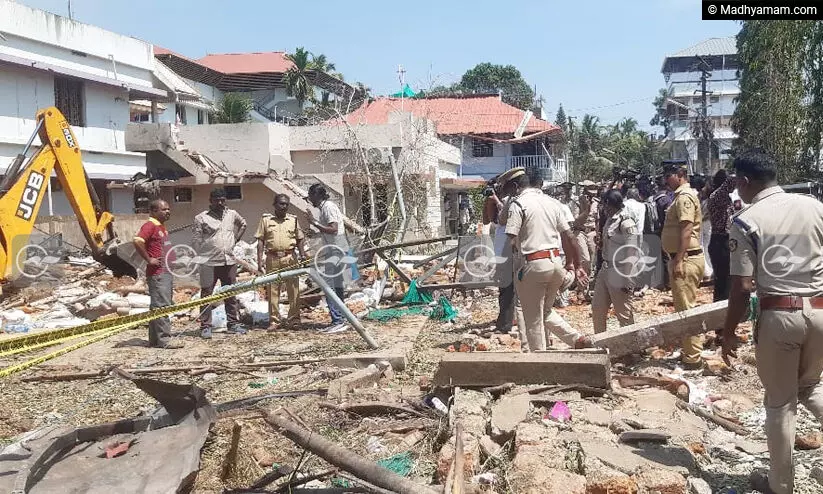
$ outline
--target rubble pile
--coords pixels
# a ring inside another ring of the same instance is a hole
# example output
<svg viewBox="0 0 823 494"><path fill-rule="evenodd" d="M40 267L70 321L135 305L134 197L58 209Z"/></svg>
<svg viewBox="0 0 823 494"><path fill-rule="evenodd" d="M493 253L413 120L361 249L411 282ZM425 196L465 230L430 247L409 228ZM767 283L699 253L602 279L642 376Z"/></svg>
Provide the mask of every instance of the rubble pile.
<svg viewBox="0 0 823 494"><path fill-rule="evenodd" d="M314 331L329 325L327 303L302 281L302 325L270 331L255 330L241 337L217 334L213 340L201 340L192 329L196 309L173 318L174 330L187 345L173 354L144 346L144 327L126 331L0 382L0 434L7 443L20 434L55 425L91 425L151 414L157 405L151 397L126 389L118 374L198 386L218 412L200 456L194 492L222 492L227 489L352 488L359 486L405 486L418 493L462 484L464 492L507 493L749 493L748 473L767 464L760 389L752 348L744 345L734 369L725 367L709 332L704 356L708 364L703 372L685 372L677 366L678 353L667 347L641 348L617 360L597 351L563 351L520 355L520 335L492 333L497 312L495 288L432 291L433 305L444 295L458 314L448 323L430 320L426 314L400 313L396 319L369 320L369 311L394 308L410 287L394 274L383 283L377 269L361 269L348 286L346 304L375 336L381 349L370 351L353 331L332 334ZM98 265L76 263L61 266L66 282L48 290L35 284L9 295L0 311L3 332L44 331L148 310L146 285L134 279L115 279ZM801 406L798 418L797 493L811 493L823 490L823 463L818 459L819 425ZM671 296L651 289L636 304L637 324L672 312ZM268 306L262 289L238 296L246 319L259 329L268 326ZM556 309L575 327L590 329L590 305L572 296L570 305ZM138 453L122 438L100 443L112 461ZM196 284L177 283L173 299L177 303L200 297ZM403 273L414 279L433 267L433 262L420 267L401 262ZM438 268L427 283L451 283L453 268ZM237 253L252 264L254 245L243 245ZM255 266L241 267L241 279L252 277ZM698 302L710 304L711 291L703 289ZM306 431L325 441L304 443ZM750 325L742 325L741 339L750 340ZM216 326L226 313L213 310ZM279 308L286 315L285 298Z"/></svg>

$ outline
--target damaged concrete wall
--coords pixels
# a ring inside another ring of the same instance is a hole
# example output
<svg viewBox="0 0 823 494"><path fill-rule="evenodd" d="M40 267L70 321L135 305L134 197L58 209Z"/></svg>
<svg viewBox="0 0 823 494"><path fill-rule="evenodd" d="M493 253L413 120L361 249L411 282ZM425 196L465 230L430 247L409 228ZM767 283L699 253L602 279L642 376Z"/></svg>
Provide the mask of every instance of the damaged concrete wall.
<svg viewBox="0 0 823 494"><path fill-rule="evenodd" d="M180 126L178 148L196 152L207 156L217 163L221 163L231 170L241 172L245 171L263 174L268 172L270 158L269 143L269 126L265 124L246 123L242 124L219 124L204 126Z"/></svg>
<svg viewBox="0 0 823 494"><path fill-rule="evenodd" d="M239 212L247 221L247 229L242 239L250 243L254 241L253 237L261 217L263 213L272 213L274 193L261 183L249 183L240 185L242 193L242 200L228 200L226 206ZM168 202L171 207L171 217L167 224L169 230L187 225L192 223L196 215L208 209L210 191L221 185L197 185L192 187L192 201L187 203L174 202L174 187L162 187L160 197ZM290 213L297 214L297 210L291 210ZM305 229L309 225L300 225ZM303 214L297 217L302 218Z"/></svg>

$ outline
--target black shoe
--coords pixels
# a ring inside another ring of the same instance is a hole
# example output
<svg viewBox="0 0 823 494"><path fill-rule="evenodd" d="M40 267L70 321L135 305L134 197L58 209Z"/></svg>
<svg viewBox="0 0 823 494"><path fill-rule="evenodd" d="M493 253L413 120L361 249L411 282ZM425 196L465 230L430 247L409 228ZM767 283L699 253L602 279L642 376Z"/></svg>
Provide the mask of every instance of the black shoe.
<svg viewBox="0 0 823 494"><path fill-rule="evenodd" d="M248 332L245 326L241 324L236 324L229 327L228 326L227 332L233 334L244 335Z"/></svg>
<svg viewBox="0 0 823 494"><path fill-rule="evenodd" d="M768 479L768 475L765 471L759 470L755 470L750 474L749 479L750 484L751 488L763 494L776 494L774 490L770 487Z"/></svg>
<svg viewBox="0 0 823 494"><path fill-rule="evenodd" d="M704 362L705 361L701 360L697 362L681 362L682 368L687 371L696 371L703 370L704 366Z"/></svg>

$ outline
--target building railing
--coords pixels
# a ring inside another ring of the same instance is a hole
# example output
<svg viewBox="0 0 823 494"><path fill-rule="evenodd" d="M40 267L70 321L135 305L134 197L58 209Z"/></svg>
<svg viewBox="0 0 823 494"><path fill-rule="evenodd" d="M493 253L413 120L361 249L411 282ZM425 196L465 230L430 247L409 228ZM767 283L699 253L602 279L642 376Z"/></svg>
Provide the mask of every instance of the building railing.
<svg viewBox="0 0 823 494"><path fill-rule="evenodd" d="M527 155L525 156L513 156L509 158L508 169L519 167L528 168L536 168L541 170L541 174L545 180L562 182L567 180L567 164L565 159L555 158L554 160L547 155Z"/></svg>

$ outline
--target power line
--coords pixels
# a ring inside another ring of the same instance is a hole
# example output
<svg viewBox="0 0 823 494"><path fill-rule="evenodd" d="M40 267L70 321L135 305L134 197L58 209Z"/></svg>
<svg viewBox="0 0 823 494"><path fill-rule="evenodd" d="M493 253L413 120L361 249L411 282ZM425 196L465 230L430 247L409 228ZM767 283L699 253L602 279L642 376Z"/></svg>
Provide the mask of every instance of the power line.
<svg viewBox="0 0 823 494"><path fill-rule="evenodd" d="M652 101L658 96L654 96L650 97L647 97L624 101L616 103L605 105L600 106L583 108L573 109L567 110L567 112L576 112L609 108L638 102L647 101Z"/></svg>

